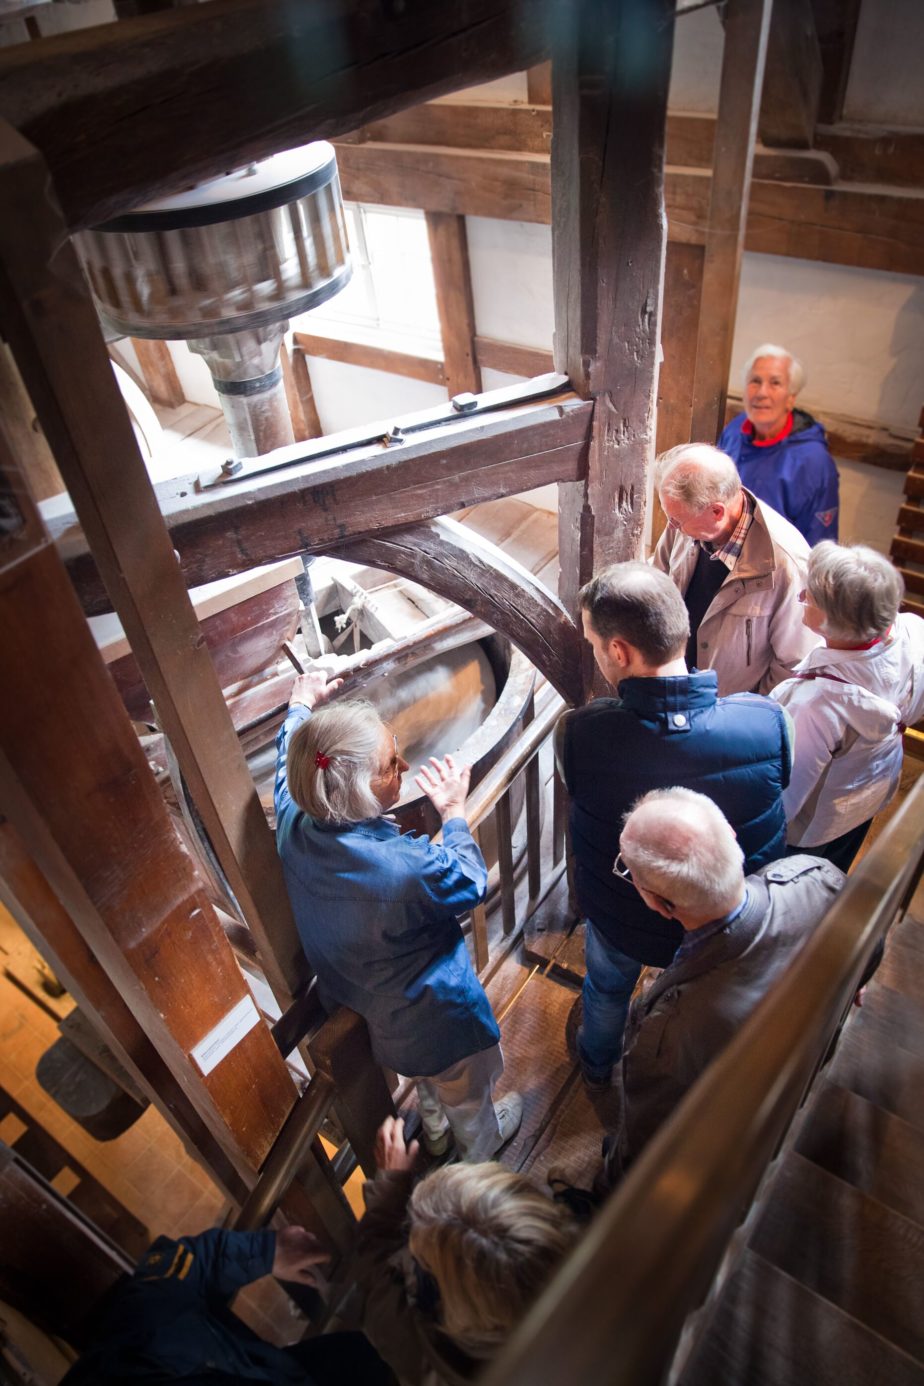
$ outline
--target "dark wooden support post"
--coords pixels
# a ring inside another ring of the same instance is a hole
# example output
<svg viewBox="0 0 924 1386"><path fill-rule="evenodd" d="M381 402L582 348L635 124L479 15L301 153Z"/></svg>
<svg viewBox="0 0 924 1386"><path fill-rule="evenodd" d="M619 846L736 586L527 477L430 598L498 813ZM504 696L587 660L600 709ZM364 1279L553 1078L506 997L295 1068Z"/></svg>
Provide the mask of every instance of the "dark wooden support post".
<svg viewBox="0 0 924 1386"><path fill-rule="evenodd" d="M772 0L730 0L726 12L725 42L716 129L691 418L691 439L714 442L724 422L725 401L734 333L741 262L746 227L757 123L765 63Z"/></svg>
<svg viewBox="0 0 924 1386"><path fill-rule="evenodd" d="M181 406L185 401L185 396L175 367L170 349L166 341L130 338L152 403L174 408Z"/></svg>
<svg viewBox="0 0 924 1386"><path fill-rule="evenodd" d="M465 217L445 213L427 212L426 217L444 356L444 379L450 397L463 392L481 392L481 373L475 356L475 321L465 223Z"/></svg>
<svg viewBox="0 0 924 1386"><path fill-rule="evenodd" d="M569 10L570 32L553 51L552 227L555 294L555 361L579 394L595 402L587 482L560 486L560 597L567 610L575 611L579 586L606 563L638 557L641 551L648 469L654 440L654 415L666 226L663 201L666 105L673 36L673 4L668 0L582 0ZM589 686L592 662L585 661L585 688Z"/></svg>
<svg viewBox="0 0 924 1386"><path fill-rule="evenodd" d="M813 145L823 79L821 53L811 0L774 0L768 42L766 72L762 88L759 123L760 138L765 145L808 149Z"/></svg>
<svg viewBox="0 0 924 1386"><path fill-rule="evenodd" d="M330 1078L335 1086L334 1107L343 1130L364 1172L371 1178L377 1169L374 1154L375 1135L386 1117L396 1113L383 1071L373 1058L368 1029L363 1018L347 1008L339 1008L309 1043L309 1052L318 1072Z"/></svg>
<svg viewBox="0 0 924 1386"><path fill-rule="evenodd" d="M110 365L85 283L53 198L48 196L48 173L36 151L7 125L0 132L0 197L7 213L0 221L0 292L10 340L97 563L214 848L257 943L266 977L284 1005L308 978L308 968L297 937L275 845L229 715Z"/></svg>
<svg viewBox="0 0 924 1386"><path fill-rule="evenodd" d="M658 454L689 440L702 288L704 249L701 245L670 241L667 247L662 325L662 361L659 374L657 416L656 450ZM652 497L652 546L664 528L665 520L656 491Z"/></svg>

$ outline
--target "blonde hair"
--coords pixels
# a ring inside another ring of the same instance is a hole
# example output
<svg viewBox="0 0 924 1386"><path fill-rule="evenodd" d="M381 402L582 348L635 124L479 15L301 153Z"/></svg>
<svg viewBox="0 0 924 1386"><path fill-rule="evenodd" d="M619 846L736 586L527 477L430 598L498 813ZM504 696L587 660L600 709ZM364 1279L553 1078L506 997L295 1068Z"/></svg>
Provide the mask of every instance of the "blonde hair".
<svg viewBox="0 0 924 1386"><path fill-rule="evenodd" d="M384 725L372 703L358 699L341 701L319 709L292 734L287 757L287 776L289 791L295 803L315 820L322 822L357 822L378 816L383 808L371 789L371 780L381 771L380 754ZM317 764L319 755L329 761L326 766Z"/></svg>
<svg viewBox="0 0 924 1386"><path fill-rule="evenodd" d="M445 1332L471 1356L488 1357L507 1337L539 1293L575 1239L577 1226L567 1210L541 1194L521 1175L492 1163L451 1166L435 1171L416 1186L410 1201L410 1252L439 1285Z"/></svg>
<svg viewBox="0 0 924 1386"><path fill-rule="evenodd" d="M734 463L730 457L712 445L703 443L688 443L672 448L661 455L656 461L655 482L660 496L675 500L697 515L708 506L716 503L729 504L741 493L741 481Z"/></svg>

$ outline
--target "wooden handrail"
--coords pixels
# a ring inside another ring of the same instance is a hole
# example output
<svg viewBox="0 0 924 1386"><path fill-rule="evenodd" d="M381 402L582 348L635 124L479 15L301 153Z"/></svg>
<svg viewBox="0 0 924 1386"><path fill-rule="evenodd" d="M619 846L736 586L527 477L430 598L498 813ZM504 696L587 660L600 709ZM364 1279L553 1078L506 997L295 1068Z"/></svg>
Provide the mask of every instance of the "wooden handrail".
<svg viewBox="0 0 924 1386"><path fill-rule="evenodd" d="M919 782L792 964L725 1051L711 1065L643 1153L497 1360L481 1378L483 1386L573 1386L652 1386L663 1379L687 1314L699 1303L715 1273L730 1238L791 1121L853 995L877 942L914 891L924 860L924 779Z"/></svg>
<svg viewBox="0 0 924 1386"><path fill-rule="evenodd" d="M238 1231L252 1231L266 1226L302 1165L307 1160L311 1146L332 1104L334 1096L334 1082L328 1075L317 1073L293 1108L267 1156L257 1181L231 1225Z"/></svg>

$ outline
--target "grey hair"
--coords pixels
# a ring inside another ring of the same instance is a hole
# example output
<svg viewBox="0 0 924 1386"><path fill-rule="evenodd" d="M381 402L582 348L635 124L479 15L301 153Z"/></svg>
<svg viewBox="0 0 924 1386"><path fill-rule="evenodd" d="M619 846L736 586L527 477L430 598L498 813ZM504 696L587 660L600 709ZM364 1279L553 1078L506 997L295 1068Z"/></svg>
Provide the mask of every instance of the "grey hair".
<svg viewBox="0 0 924 1386"><path fill-rule="evenodd" d="M383 810L371 787L371 780L381 772L380 755L384 725L374 706L365 700L344 700L319 708L291 737L287 759L287 776L289 791L295 803L316 821L350 823L378 816ZM327 767L317 765L318 754L329 759Z"/></svg>
<svg viewBox="0 0 924 1386"><path fill-rule="evenodd" d="M788 380L790 393L797 396L806 385L807 377L803 363L784 347L770 343L763 343L754 350L745 363L743 371L743 379L745 387L756 361L764 357L778 357L788 361Z"/></svg>
<svg viewBox="0 0 924 1386"><path fill-rule="evenodd" d="M678 502L694 513L698 513L714 503L728 504L735 500L741 492L741 481L734 463L730 457L712 445L701 443L688 443L672 448L661 455L656 461L655 480L659 495Z"/></svg>
<svg viewBox="0 0 924 1386"><path fill-rule="evenodd" d="M580 608L587 613L593 628L603 639L623 639L638 650L650 665L662 665L684 653L689 635L689 617L682 597L675 583L664 573L643 562L629 561L611 565L595 576L579 591Z"/></svg>
<svg viewBox="0 0 924 1386"><path fill-rule="evenodd" d="M730 910L741 896L744 856L729 822L709 797L687 789L677 787L652 791L639 799L625 818L619 847L626 866L643 877L645 888L666 898L685 913L704 919L719 918Z"/></svg>
<svg viewBox="0 0 924 1386"><path fill-rule="evenodd" d="M840 545L826 539L813 547L809 554L806 586L811 599L823 614L822 634L836 640L864 642L883 636L895 620L904 595L904 580L888 558L864 545Z"/></svg>

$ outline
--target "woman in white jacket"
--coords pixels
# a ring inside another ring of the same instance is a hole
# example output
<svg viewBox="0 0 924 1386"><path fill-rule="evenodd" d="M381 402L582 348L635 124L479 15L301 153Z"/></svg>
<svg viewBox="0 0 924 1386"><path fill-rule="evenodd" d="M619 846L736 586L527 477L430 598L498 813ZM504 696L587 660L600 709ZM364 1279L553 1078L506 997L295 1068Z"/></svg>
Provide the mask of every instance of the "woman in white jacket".
<svg viewBox="0 0 924 1386"><path fill-rule="evenodd" d="M869 548L822 541L809 554L806 588L801 594L804 625L825 638L770 695L788 711L795 725L794 763L790 783L783 796L790 847L824 857L846 871L863 842L874 815L890 801L898 787L901 770L903 729L924 715L924 619L897 611L904 595L903 579L887 558Z"/></svg>

